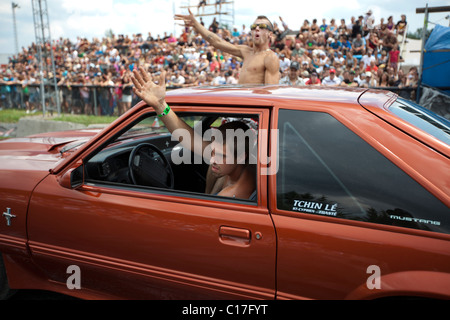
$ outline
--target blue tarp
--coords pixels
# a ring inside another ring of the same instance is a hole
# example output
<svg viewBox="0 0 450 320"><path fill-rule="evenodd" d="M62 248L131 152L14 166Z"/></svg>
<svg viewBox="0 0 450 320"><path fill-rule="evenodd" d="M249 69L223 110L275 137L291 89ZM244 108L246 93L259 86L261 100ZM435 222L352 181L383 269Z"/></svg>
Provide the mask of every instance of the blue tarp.
<svg viewBox="0 0 450 320"><path fill-rule="evenodd" d="M424 50L424 54L422 78L422 83L442 90L449 94L450 92L450 68L450 27L444 27L440 25L436 25L425 45Z"/></svg>
<svg viewBox="0 0 450 320"><path fill-rule="evenodd" d="M437 24L433 30L425 45L424 49L427 51L444 50L448 49L449 51L450 49L450 27L445 27Z"/></svg>

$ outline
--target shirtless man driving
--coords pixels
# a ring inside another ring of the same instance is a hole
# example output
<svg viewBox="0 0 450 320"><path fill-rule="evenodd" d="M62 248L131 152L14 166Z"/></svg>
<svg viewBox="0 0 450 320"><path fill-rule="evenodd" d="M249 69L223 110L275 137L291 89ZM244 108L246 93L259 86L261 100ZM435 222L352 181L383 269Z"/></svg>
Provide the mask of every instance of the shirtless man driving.
<svg viewBox="0 0 450 320"><path fill-rule="evenodd" d="M186 26L190 26L215 48L222 51L243 59L243 65L239 79L239 84L279 84L279 60L277 56L269 47L273 28L272 24L268 18L264 16L258 16L251 28L251 33L253 46L243 45L235 45L222 39L214 33L208 30L196 20L190 9L188 15L175 15L175 19L184 21Z"/></svg>

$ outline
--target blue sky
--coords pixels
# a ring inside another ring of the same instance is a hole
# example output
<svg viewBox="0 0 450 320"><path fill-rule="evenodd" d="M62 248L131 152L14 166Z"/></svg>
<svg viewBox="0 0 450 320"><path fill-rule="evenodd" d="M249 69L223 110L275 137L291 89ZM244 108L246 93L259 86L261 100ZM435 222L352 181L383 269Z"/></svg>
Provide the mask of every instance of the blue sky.
<svg viewBox="0 0 450 320"><path fill-rule="evenodd" d="M61 37L74 39L78 36L90 39L94 37L103 38L106 30L112 29L115 34L129 34L142 33L146 34L150 31L155 36L164 32L177 34L182 30L180 26L174 24L173 14L187 12L179 7L186 4L197 5L197 0L92 0L47 0L52 40ZM235 25L251 24L257 15L264 14L274 21L279 23L279 15L285 20L291 29L298 30L304 19L327 19L334 18L338 21L342 18L349 20L351 16L363 15L368 9L372 9L377 23L381 17L386 18L392 14L395 22L399 20L401 14L406 14L411 31L423 26L424 14L415 14L415 9L419 7L425 7L427 1L421 0L328 0L306 1L279 0L275 1L255 0L235 0L234 7ZM31 0L14 0L21 8L16 10L16 15L19 44L19 51L22 46L29 46L35 39L31 4ZM14 53L14 39L11 0L0 0L0 53ZM449 26L449 20L445 18L450 12L430 14L430 21ZM428 6L440 6L449 5L449 1L429 0ZM203 17L206 24L211 22L212 17ZM210 4L216 0L209 0ZM214 9L210 6L209 11Z"/></svg>

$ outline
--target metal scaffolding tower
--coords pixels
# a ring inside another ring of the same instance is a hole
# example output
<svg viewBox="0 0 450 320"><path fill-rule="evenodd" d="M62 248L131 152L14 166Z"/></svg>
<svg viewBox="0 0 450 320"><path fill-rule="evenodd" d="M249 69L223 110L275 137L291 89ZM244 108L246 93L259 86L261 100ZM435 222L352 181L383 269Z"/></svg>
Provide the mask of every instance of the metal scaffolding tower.
<svg viewBox="0 0 450 320"><path fill-rule="evenodd" d="M40 78L40 90L43 114L46 115L47 107L46 101L49 101L49 109L52 113L55 109L55 105L59 116L61 112L61 109L57 84L55 62L51 38L49 20L48 16L47 1L45 0L32 0L32 7L34 24L36 41L36 45L38 49L39 70ZM51 88L51 80L53 80L53 92L51 89L47 95L46 93L46 87ZM51 60L51 65L49 65L48 60L49 55ZM53 79L49 76L52 72Z"/></svg>
<svg viewBox="0 0 450 320"><path fill-rule="evenodd" d="M19 5L13 2L11 3L13 15L13 27L15 43L15 48L16 54L19 54L18 42L17 29L15 13L15 9L20 7Z"/></svg>
<svg viewBox="0 0 450 320"><path fill-rule="evenodd" d="M207 3L204 7L200 8L198 6L200 2L199 0L184 0L182 3L180 8L185 9L190 8L192 13L197 17L204 17L211 16L218 17L217 21L219 22L220 26L225 27L230 30L233 28L235 21L235 6L233 0L226 0L221 3L221 6L217 5L217 11L216 8L216 1L212 0L206 1Z"/></svg>

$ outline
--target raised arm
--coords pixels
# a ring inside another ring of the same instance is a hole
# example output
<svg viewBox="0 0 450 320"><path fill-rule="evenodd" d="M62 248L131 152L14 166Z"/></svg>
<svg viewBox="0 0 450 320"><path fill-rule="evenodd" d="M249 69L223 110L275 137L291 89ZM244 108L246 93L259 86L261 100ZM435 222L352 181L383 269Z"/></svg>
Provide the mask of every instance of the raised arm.
<svg viewBox="0 0 450 320"><path fill-rule="evenodd" d="M240 50L246 46L238 45L234 45L222 39L214 33L207 29L196 20L189 8L189 15L185 15L175 14L175 20L179 20L184 21L185 25L193 27L195 31L201 35L204 39L217 49L231 54L235 56L243 58L243 54Z"/></svg>
<svg viewBox="0 0 450 320"><path fill-rule="evenodd" d="M168 130L173 134L175 130L180 129L185 130L181 134L179 140L185 148L189 149L197 154L203 155L203 150L207 147L208 143L202 140L202 144L201 145L194 143L195 132L193 128L192 128L177 116L173 110L171 110L167 113L165 112L167 105L165 101L166 92L165 83L165 70L161 73L158 84L154 83L150 74L141 67L139 69L133 71L132 81L134 84L133 90L135 94L155 110L158 116L159 114L166 113L161 119ZM190 145L188 141L183 141L182 137L187 135L190 137Z"/></svg>

